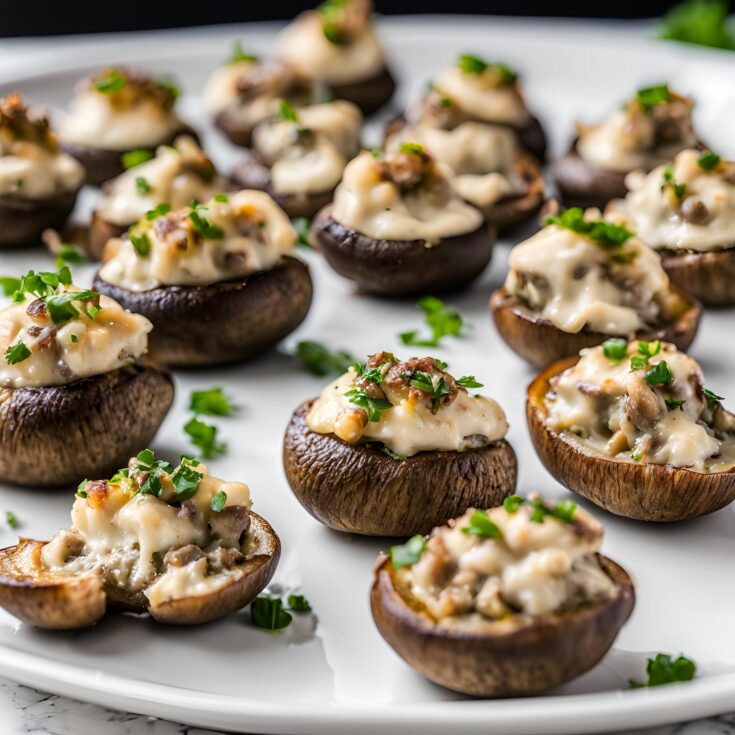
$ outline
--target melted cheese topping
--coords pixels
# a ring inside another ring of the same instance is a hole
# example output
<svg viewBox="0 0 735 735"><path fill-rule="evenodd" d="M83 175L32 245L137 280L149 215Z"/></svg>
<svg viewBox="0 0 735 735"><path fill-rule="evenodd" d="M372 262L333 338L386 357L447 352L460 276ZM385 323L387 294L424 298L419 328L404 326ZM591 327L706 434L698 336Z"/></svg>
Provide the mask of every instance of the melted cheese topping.
<svg viewBox="0 0 735 735"><path fill-rule="evenodd" d="M631 222L640 236L652 247L659 249L707 252L735 246L735 164L726 162L707 173L696 163L702 152L687 149L676 156L672 168L674 181L685 186L684 198L679 199L669 186L662 189L665 166L659 166L646 176L632 174L625 179L630 191L619 208ZM687 210L696 206L705 208L701 221L686 217Z"/></svg>
<svg viewBox="0 0 735 735"><path fill-rule="evenodd" d="M107 584L124 591L126 595L142 594L155 606L172 599L209 593L227 584L238 567L212 569L220 549L229 548L238 549L247 556L249 544L232 538L221 539L216 532L218 520L222 513L211 509L212 498L221 491L227 496L223 508L243 507L249 510L251 503L249 487L245 484L220 480L209 475L206 466L200 463L193 468L202 476L195 493L185 508L178 503L171 476L165 472L159 475L162 488L161 496L140 493L127 479L108 483L100 489L87 489L87 497L77 496L71 512L72 528L68 531L61 531L42 549L41 560L51 573L74 575L93 573L103 576ZM165 554L192 545L198 553L177 563L164 563ZM72 546L78 546L76 555L69 554Z"/></svg>
<svg viewBox="0 0 735 735"><path fill-rule="evenodd" d="M441 628L471 628L514 617L535 618L573 609L615 595L616 585L600 566L596 553L600 548L603 532L601 525L590 515L579 508L575 509L572 524L547 516L541 523L531 521L532 508L525 504L510 514L502 506L487 510L487 516L500 531L500 538L489 538L463 533L470 526L474 509L470 509L461 517L433 530L421 559L412 566L397 571L398 585L406 585L410 595L423 604Z"/></svg>
<svg viewBox="0 0 735 735"><path fill-rule="evenodd" d="M377 75L385 65L384 51L373 28L368 23L351 37L348 43L332 43L325 37L322 19L317 11L308 11L298 16L287 28L282 31L277 40L277 53L311 78L330 84L343 84L360 81Z"/></svg>
<svg viewBox="0 0 735 735"><path fill-rule="evenodd" d="M258 68L259 64L257 60L244 60L225 64L216 69L209 78L203 90L204 105L211 114L215 114L240 102L239 85L241 81ZM253 121L253 125L263 119L276 110L274 107L271 111Z"/></svg>
<svg viewBox="0 0 735 735"><path fill-rule="evenodd" d="M298 122L288 121L273 121L259 125L254 131L253 146L270 168L274 191L284 194L307 194L327 192L333 189L339 182L347 162L358 153L362 116L357 106L345 101L336 101L302 108L298 112Z"/></svg>
<svg viewBox="0 0 735 735"><path fill-rule="evenodd" d="M40 387L66 384L82 378L108 373L139 359L147 350L147 336L153 325L143 316L126 311L114 300L102 295L99 302L100 310L92 319L87 316L85 303L72 302L80 313L75 317L61 324L54 324L47 314L30 316L27 311L36 298L30 295L24 302L11 305L0 312L0 355L4 355L7 349L21 341L31 352L31 357L10 365L5 358L0 357L0 387L9 388ZM70 286L59 293L78 290Z"/></svg>
<svg viewBox="0 0 735 735"><path fill-rule="evenodd" d="M176 210L151 222L144 218L134 227L138 235L146 235L150 251L144 255L139 254L129 239L111 239L105 249L104 262L99 275L106 282L134 291L145 291L161 286L184 285L205 285L238 278L275 267L284 255L292 254L297 237L288 217L267 194L257 191L242 190L229 196L227 201L210 200L201 211L214 227L222 228L223 236L219 238L203 238L196 231L186 209Z"/></svg>
<svg viewBox="0 0 735 735"><path fill-rule="evenodd" d="M70 111L58 129L62 142L116 151L124 151L141 147L154 147L172 138L184 125L174 110L165 109L149 97L145 97L126 107L111 104L110 95L99 92L88 86L79 92L72 100Z"/></svg>
<svg viewBox="0 0 735 735"><path fill-rule="evenodd" d="M508 291L539 316L550 321L562 331L572 333L585 329L605 334L631 336L638 330L656 323L661 313L661 307L669 293L669 280L656 253L637 238L628 239L623 250L606 250L589 238L553 224L544 228L535 235L512 249L509 259L510 268L505 284ZM615 264L615 257L625 253L624 263Z"/></svg>
<svg viewBox="0 0 735 735"><path fill-rule="evenodd" d="M425 240L429 245L438 243L441 239L474 231L482 225L483 217L479 210L462 201L449 186L430 189L423 187L404 192L391 181L382 180L375 160L369 152L363 152L346 166L342 180L335 193L332 214L335 220L355 231L376 239L411 240Z"/></svg>
<svg viewBox="0 0 735 735"><path fill-rule="evenodd" d="M455 66L443 70L433 82L434 89L451 100L453 104L469 115L483 121L494 123L501 123L519 127L529 122L530 116L522 96L516 84L499 84L496 72L492 68L481 74L466 73Z"/></svg>
<svg viewBox="0 0 735 735"><path fill-rule="evenodd" d="M424 146L436 159L450 168L454 174L451 179L452 188L464 199L480 207L489 206L508 195L514 193L514 187L506 175L517 157L519 151L516 134L506 127L474 122L464 122L450 130L424 125L407 125L389 140L385 150L389 152L398 150L403 142L415 142Z"/></svg>
<svg viewBox="0 0 735 735"><path fill-rule="evenodd" d="M632 371L629 357L636 355L638 342L629 344L628 357L619 362L605 357L602 347L583 350L579 362L559 375L554 381L546 402L548 413L547 423L552 430L563 433L566 439L592 453L623 460L630 459L652 464L685 467L698 472L725 471L735 466L735 437L713 428L715 421L702 392L703 379L700 367L691 357L676 350L673 345L664 345L661 352L650 359L650 368L665 360L672 374L672 381L664 385L649 385L644 375L649 368ZM680 406L666 405L667 401L683 401Z"/></svg>
<svg viewBox="0 0 735 735"><path fill-rule="evenodd" d="M422 451L461 451L500 440L507 434L508 424L503 410L493 399L481 396L472 397L461 389L453 402L433 413L425 401L417 402L404 398L382 384L388 399L394 404L392 408L382 413L379 422L369 422L362 430L360 439L380 442L401 456L412 456ZM345 394L354 387L356 375L352 368L348 372L327 386L312 406L306 418L307 425L315 433L341 435L340 425L342 417L353 412L355 407Z"/></svg>
<svg viewBox="0 0 735 735"><path fill-rule="evenodd" d="M597 126L581 127L576 151L582 158L598 168L623 173L638 169L649 170L655 166L670 159L683 148L696 144L696 137L690 131L688 139L667 143L657 140L655 123L650 115L640 114L632 114L627 109L617 111Z"/></svg>
<svg viewBox="0 0 735 735"><path fill-rule="evenodd" d="M185 206L193 200L205 201L230 187L223 177L216 174L209 160L191 136L179 136L174 142L174 146L160 146L154 158L130 169L111 181L106 188L97 210L98 214L107 222L122 226L131 225L162 202L177 208ZM147 184L147 189L138 184L142 178Z"/></svg>

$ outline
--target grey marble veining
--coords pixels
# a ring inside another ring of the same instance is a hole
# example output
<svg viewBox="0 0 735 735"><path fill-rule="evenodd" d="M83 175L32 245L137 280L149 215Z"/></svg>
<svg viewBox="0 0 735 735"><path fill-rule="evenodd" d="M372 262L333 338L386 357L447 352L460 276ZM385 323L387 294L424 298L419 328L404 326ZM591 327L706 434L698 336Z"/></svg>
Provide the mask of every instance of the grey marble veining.
<svg viewBox="0 0 735 735"><path fill-rule="evenodd" d="M115 711L46 693L0 678L0 732L5 735L228 735L220 731L206 730L144 716ZM670 726L623 733L617 735L735 735L735 713L718 717Z"/></svg>

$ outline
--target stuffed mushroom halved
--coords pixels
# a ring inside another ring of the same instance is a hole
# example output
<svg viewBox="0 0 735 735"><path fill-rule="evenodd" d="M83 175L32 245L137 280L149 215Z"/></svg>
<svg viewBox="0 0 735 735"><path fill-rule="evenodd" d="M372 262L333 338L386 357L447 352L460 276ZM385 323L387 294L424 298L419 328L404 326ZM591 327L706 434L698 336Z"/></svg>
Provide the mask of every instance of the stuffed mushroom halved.
<svg viewBox="0 0 735 735"><path fill-rule="evenodd" d="M603 207L611 199L626 196L625 176L636 170L649 171L658 165L673 158L680 150L697 145L697 139L692 124L693 101L670 90L667 84L638 89L636 96L598 125L593 126L578 124L576 138L569 153L553 165L553 175L565 204L586 207Z"/></svg>
<svg viewBox="0 0 735 735"><path fill-rule="evenodd" d="M602 219L598 210L572 208L557 216L548 217L544 229L511 250L509 261L510 268L505 284L492 295L490 305L495 324L502 338L514 351L534 366L541 368L565 357L576 355L581 348L597 345L610 336L671 341L684 350L691 344L697 332L702 310L700 304L671 283L656 252L622 225Z"/></svg>
<svg viewBox="0 0 735 735"><path fill-rule="evenodd" d="M709 306L735 305L735 162L724 160L714 152L689 149L679 153L672 162L657 167L647 175L632 173L625 180L630 190L623 200L611 202L607 211L612 217L621 218L635 229L646 242L660 253L664 268L677 286Z"/></svg>
<svg viewBox="0 0 735 735"><path fill-rule="evenodd" d="M128 167L152 157L158 145L170 144L181 132L193 132L179 117L174 107L180 90L166 78L154 79L144 74L119 67L109 67L79 83L69 111L59 127L59 134L64 150L79 160L86 170L86 183L97 185L120 174Z"/></svg>
<svg viewBox="0 0 735 735"><path fill-rule="evenodd" d="M379 536L403 536L426 532L470 506L496 505L515 490L518 464L512 448L504 439L509 427L502 409L492 398L469 395L468 388L483 387L470 375L455 380L445 369L446 365L431 357L400 360L390 353L382 352L371 355L366 363L356 365L324 389L318 399L304 402L295 412L286 430L283 456L287 479L297 499L312 516L331 528L352 533Z"/></svg>
<svg viewBox="0 0 735 735"><path fill-rule="evenodd" d="M597 347L583 350L580 357L553 364L530 385L527 403L527 417L532 440L542 462L560 483L617 515L648 521L680 521L713 512L735 500L735 417L722 406L720 397L706 387L699 364L670 344L612 339Z"/></svg>
<svg viewBox="0 0 735 735"><path fill-rule="evenodd" d="M229 194L219 193L206 203L173 210L161 204L130 228L126 236L109 241L105 249L104 261L94 280L95 288L120 302L124 307L148 317L155 327L150 340L151 355L164 364L182 366L214 365L247 360L273 346L303 322L312 301L312 284L306 264L294 257L296 234L287 216L266 193L258 191L240 191Z"/></svg>
<svg viewBox="0 0 735 735"><path fill-rule="evenodd" d="M188 625L208 622L243 608L255 598L273 576L280 554L280 540L268 523L251 511L250 490L244 483L223 481L209 475L207 467L196 459L183 459L177 468L156 458L152 450L143 450L110 478L80 483L71 513L72 527L58 532L49 542L20 539L18 545L0 551L0 606L29 625L55 630L80 629L96 624L108 611L148 612L158 623Z"/></svg>
<svg viewBox="0 0 735 735"><path fill-rule="evenodd" d="M427 125L392 124L386 131L385 149L389 152L397 151L403 143L414 141L424 146L442 163L452 170L451 185L460 197L480 209L488 223L501 232L530 218L540 207L544 198L544 183L540 167L533 156L521 150L516 134L508 127L476 121L466 121L448 129Z"/></svg>
<svg viewBox="0 0 735 735"><path fill-rule="evenodd" d="M316 9L301 13L280 35L277 41L277 54L311 79L326 86L335 98L346 100L357 105L365 116L375 112L389 102L395 91L395 81L386 63L385 53L371 22L373 3L369 0L326 0Z"/></svg>
<svg viewBox="0 0 735 735"><path fill-rule="evenodd" d="M170 375L145 361L151 323L143 316L125 311L117 302L92 290L80 290L72 285L68 267L57 273L29 273L20 280L11 305L0 312L0 480L21 485L51 487L67 486L113 470L153 437L171 406L174 390Z"/></svg>
<svg viewBox="0 0 735 735"><path fill-rule="evenodd" d="M378 559L371 595L372 616L383 638L413 668L428 679L451 690L478 697L530 696L567 682L592 668L608 651L635 606L634 584L623 568L599 553L604 530L592 516L567 501L554 504L536 497L509 496L501 506L485 510L472 509L432 531L428 538L417 536Z"/></svg>
<svg viewBox="0 0 735 735"><path fill-rule="evenodd" d="M84 181L84 169L75 159L62 151L57 137L51 128L47 116L36 110L27 108L20 94L13 93L0 99L0 248L41 243L41 233L47 228L60 228L65 222L75 204L78 192Z"/></svg>
<svg viewBox="0 0 735 735"><path fill-rule="evenodd" d="M403 296L447 291L466 284L481 274L490 260L495 239L494 229L485 223L480 211L460 198L450 185L451 171L436 161L421 144L404 142L396 152L383 156L376 152L363 152L347 165L332 204L321 210L313 221L312 236L333 269L353 281L364 291L386 296Z"/></svg>
<svg viewBox="0 0 735 735"><path fill-rule="evenodd" d="M295 109L283 99L277 114L272 118L257 125L252 135L252 147L236 167L234 175L235 182L244 188L266 191L291 217L312 218L318 211L331 202L334 191L341 179L345 166L360 150L361 113L354 104L340 100Z"/></svg>
<svg viewBox="0 0 735 735"><path fill-rule="evenodd" d="M93 213L86 250L93 259L100 260L107 241L115 237L120 237L136 222L161 203L169 204L174 209L182 207L193 201L206 201L216 194L234 188L230 182L218 174L212 162L191 136L181 135L175 139L172 145L158 146L153 158L130 169L114 179L106 183L102 197Z"/></svg>

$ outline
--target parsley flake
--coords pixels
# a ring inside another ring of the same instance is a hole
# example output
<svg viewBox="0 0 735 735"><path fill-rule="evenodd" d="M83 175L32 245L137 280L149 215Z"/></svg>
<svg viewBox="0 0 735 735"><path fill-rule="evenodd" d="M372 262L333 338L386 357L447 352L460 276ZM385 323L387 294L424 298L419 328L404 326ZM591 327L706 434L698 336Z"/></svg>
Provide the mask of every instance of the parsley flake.
<svg viewBox="0 0 735 735"><path fill-rule="evenodd" d="M420 535L415 535L404 544L391 547L390 552L391 561L394 569L399 569L403 567L410 566L418 562L426 549L426 540L424 536Z"/></svg>
<svg viewBox="0 0 735 735"><path fill-rule="evenodd" d="M424 146L418 143L410 142L403 142L399 148L399 152L406 154L414 155L423 156L425 152Z"/></svg>
<svg viewBox="0 0 735 735"><path fill-rule="evenodd" d="M73 244L67 243L61 243L56 254L55 267L60 268L67 264L84 264L88 262L88 259L86 255L80 248Z"/></svg>
<svg viewBox="0 0 735 735"><path fill-rule="evenodd" d="M706 388L702 391L706 400L708 410L713 413L719 401L724 400L724 397L718 395L712 391Z"/></svg>
<svg viewBox="0 0 735 735"><path fill-rule="evenodd" d="M735 50L735 34L728 22L728 0L688 0L675 6L663 17L659 29L659 38L710 47Z"/></svg>
<svg viewBox="0 0 735 735"><path fill-rule="evenodd" d="M30 357L31 357L31 351L22 340L18 340L17 342L6 349L4 356L7 364L13 365L22 362Z"/></svg>
<svg viewBox="0 0 735 735"><path fill-rule="evenodd" d="M140 148L139 149L135 149L126 152L121 155L121 163L125 169L129 169L141 164L153 158L155 153L149 149Z"/></svg>
<svg viewBox="0 0 735 735"><path fill-rule="evenodd" d="M408 458L406 456L398 454L385 445L384 444L380 446L380 451L395 461L404 461Z"/></svg>
<svg viewBox="0 0 735 735"><path fill-rule="evenodd" d="M184 431L189 435L191 443L200 450L201 455L207 459L215 458L225 453L227 447L226 443L218 442L217 437L218 429L214 426L202 421L196 417L192 417L184 426Z"/></svg>
<svg viewBox="0 0 735 735"><path fill-rule="evenodd" d="M149 181L144 177L135 177L135 185L138 192L142 194L146 194L151 192L152 187Z"/></svg>
<svg viewBox="0 0 735 735"><path fill-rule="evenodd" d="M289 626L293 619L291 614L284 609L281 598L266 595L262 595L253 600L250 606L251 618L254 625L265 630L274 631L280 630Z"/></svg>
<svg viewBox="0 0 735 735"><path fill-rule="evenodd" d="M187 217L193 222L194 228L199 235L206 239L218 240L224 238L224 230L220 227L214 224L202 213L203 209L194 207Z"/></svg>
<svg viewBox="0 0 735 735"><path fill-rule="evenodd" d="M112 68L107 70L101 75L96 78L94 82L94 86L97 91L106 94L111 94L121 90L127 85L127 80L125 76L119 69Z"/></svg>
<svg viewBox="0 0 735 735"><path fill-rule="evenodd" d="M366 410L369 422L379 422L383 412L390 409L394 406L390 401L371 397L363 390L355 387L344 394L349 398L349 402Z"/></svg>
<svg viewBox="0 0 735 735"><path fill-rule="evenodd" d="M678 199L683 199L686 193L686 184L678 182L675 180L673 168L673 164L669 164L664 168L662 176L661 191L663 191L666 187L670 187Z"/></svg>
<svg viewBox="0 0 735 735"><path fill-rule="evenodd" d="M666 360L661 360L648 370L645 374L646 382L650 385L667 385L673 381L673 375L669 366Z"/></svg>
<svg viewBox="0 0 735 735"><path fill-rule="evenodd" d="M623 226L604 220L587 220L583 209L575 206L566 210L559 215L547 217L544 222L544 226L555 225L588 237L605 250L616 250L620 248L635 234Z"/></svg>
<svg viewBox="0 0 735 735"><path fill-rule="evenodd" d="M210 509L214 512L220 513L225 507L227 496L224 491L220 490L213 497L210 504Z"/></svg>
<svg viewBox="0 0 735 735"><path fill-rule="evenodd" d="M626 340L621 338L612 338L605 340L602 345L603 353L607 358L613 361L620 362L626 357L628 344Z"/></svg>
<svg viewBox="0 0 735 735"><path fill-rule="evenodd" d="M14 530L18 528L20 524L15 514L11 511L6 511L5 515L6 519L6 523L10 528Z"/></svg>
<svg viewBox="0 0 735 735"><path fill-rule="evenodd" d="M471 74L480 75L489 69L495 70L499 77L501 84L511 84L517 80L518 74L505 64L497 62L488 62L481 58L473 54L463 53L458 57L457 64L458 68L465 74Z"/></svg>
<svg viewBox="0 0 735 735"><path fill-rule="evenodd" d="M440 346L441 339L447 336L460 336L464 324L462 316L453 308L446 305L438 298L428 296L420 299L417 303L418 308L424 312L426 323L431 332L431 338L423 338L418 336L418 331L414 330L403 332L399 336L403 344L413 346L426 346L435 347Z"/></svg>
<svg viewBox="0 0 735 735"><path fill-rule="evenodd" d="M298 342L295 355L309 373L316 376L323 377L331 373L340 374L345 373L354 362L354 357L344 350L332 352L325 346L318 342L305 340Z"/></svg>
<svg viewBox="0 0 735 735"><path fill-rule="evenodd" d="M462 527L462 534L476 536L485 538L500 539L503 537L502 532L495 522L490 519L486 512L482 510L476 510L470 518L470 525Z"/></svg>
<svg viewBox="0 0 735 735"><path fill-rule="evenodd" d="M197 414L211 416L229 416L234 413L235 407L230 398L226 395L221 387L215 387L210 389L191 392L189 410Z"/></svg>
<svg viewBox="0 0 735 735"><path fill-rule="evenodd" d="M670 102L672 98L669 88L667 84L661 84L643 88L637 91L636 97L637 101L641 106L645 112L650 112L652 108L659 104Z"/></svg>
<svg viewBox="0 0 735 735"><path fill-rule="evenodd" d="M304 595L296 594L290 594L287 599L290 612L300 613L298 614L311 612L312 609L310 604Z"/></svg>
<svg viewBox="0 0 735 735"><path fill-rule="evenodd" d="M485 385L476 380L475 376L463 376L456 380L457 385L461 387L466 389L471 388L481 388Z"/></svg>
<svg viewBox="0 0 735 735"><path fill-rule="evenodd" d="M242 62L258 62L258 56L245 52L241 40L236 40L233 44L232 51L226 63L231 64Z"/></svg>
<svg viewBox="0 0 735 735"><path fill-rule="evenodd" d="M678 682L690 681L695 678L697 668L694 661L682 655L674 660L669 654L657 653L654 659L648 658L646 668L647 682L643 683L633 680L629 680L629 687L634 688L653 687Z"/></svg>

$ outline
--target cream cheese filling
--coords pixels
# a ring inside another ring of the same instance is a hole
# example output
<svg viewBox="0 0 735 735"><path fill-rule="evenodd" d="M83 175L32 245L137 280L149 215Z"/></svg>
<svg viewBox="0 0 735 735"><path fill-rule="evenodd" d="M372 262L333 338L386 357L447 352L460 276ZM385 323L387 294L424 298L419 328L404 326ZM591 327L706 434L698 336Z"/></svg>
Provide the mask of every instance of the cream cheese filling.
<svg viewBox="0 0 735 735"><path fill-rule="evenodd" d="M215 114L240 102L240 96L238 88L242 79L258 68L259 62L255 60L244 60L225 64L216 69L209 78L203 90L204 105L210 114ZM265 118L268 113L261 117L257 121Z"/></svg>
<svg viewBox="0 0 735 735"><path fill-rule="evenodd" d="M98 275L109 283L138 293L162 286L183 285L205 285L246 276L275 267L283 257L295 251L296 234L288 217L265 192L243 190L223 198L227 201L210 200L196 211L214 227L221 231L221 237L201 237L194 227L189 209L175 210L157 219L142 219L134 228L137 237L145 236L149 251L144 254L138 252L129 238L110 240L105 252L105 261Z"/></svg>
<svg viewBox="0 0 735 735"><path fill-rule="evenodd" d="M433 190L420 187L413 191L403 192L392 182L381 179L375 160L369 152L363 152L349 163L345 169L342 180L335 193L332 211L334 219L349 228L370 237L377 239L410 240L424 240L429 245L438 243L441 239L474 231L482 225L483 217L479 210L463 201L449 186Z"/></svg>
<svg viewBox="0 0 735 735"><path fill-rule="evenodd" d="M75 159L61 151L51 152L36 144L26 141L17 141L8 146L0 146L0 194L27 199L43 199L69 192L75 192L81 187L85 174L83 166Z"/></svg>

